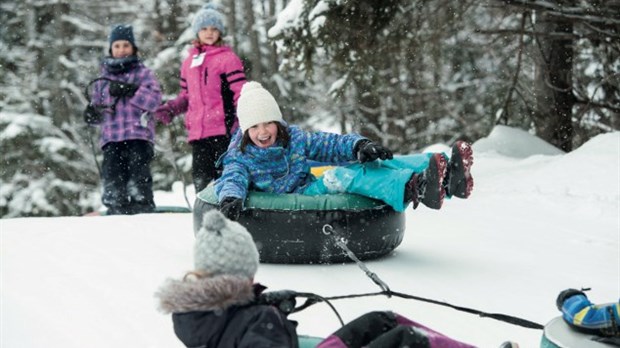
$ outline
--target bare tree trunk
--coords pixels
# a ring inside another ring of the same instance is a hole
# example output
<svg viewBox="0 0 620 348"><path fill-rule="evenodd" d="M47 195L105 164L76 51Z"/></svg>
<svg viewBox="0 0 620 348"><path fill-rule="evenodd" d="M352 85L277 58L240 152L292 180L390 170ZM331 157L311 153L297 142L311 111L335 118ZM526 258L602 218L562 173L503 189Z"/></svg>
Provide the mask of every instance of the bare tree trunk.
<svg viewBox="0 0 620 348"><path fill-rule="evenodd" d="M246 22L245 23L246 32L250 41L250 47L249 58L251 62L251 71L249 71L250 78L261 81L264 79L263 73L262 62L261 45L257 31L255 27L256 23L256 19L253 6L253 0L243 0L243 11Z"/></svg>
<svg viewBox="0 0 620 348"><path fill-rule="evenodd" d="M537 135L552 144L565 151L571 151L574 134L572 122L572 110L574 103L574 98L572 90L573 40L565 37L560 38L552 36L538 36L538 40L537 69L535 83L535 111L532 117ZM557 17L542 11L538 16L537 28L540 32L559 33L573 33L573 23L565 18ZM559 0L563 4L569 6L574 5L574 0Z"/></svg>
<svg viewBox="0 0 620 348"><path fill-rule="evenodd" d="M236 50L239 42L238 38L240 33L236 19L237 7L236 0L227 0L223 2L227 10L226 14L227 22L227 27L228 35L231 39L230 45Z"/></svg>
<svg viewBox="0 0 620 348"><path fill-rule="evenodd" d="M278 58L276 46L272 43L267 40L267 44L269 48L267 61L269 62L266 68L266 74L272 76L277 73L278 69ZM265 23L266 28L265 29L266 33L275 23L277 14L276 11L276 0L269 0L269 4L268 19ZM284 8L285 4L281 6Z"/></svg>

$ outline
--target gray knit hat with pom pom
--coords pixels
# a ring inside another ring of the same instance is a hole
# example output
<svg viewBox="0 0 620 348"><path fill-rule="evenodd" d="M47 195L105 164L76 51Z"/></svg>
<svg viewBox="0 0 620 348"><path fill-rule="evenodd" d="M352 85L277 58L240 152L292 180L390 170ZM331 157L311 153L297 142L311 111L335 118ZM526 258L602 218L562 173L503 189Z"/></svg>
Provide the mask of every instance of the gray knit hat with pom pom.
<svg viewBox="0 0 620 348"><path fill-rule="evenodd" d="M196 270L205 272L213 276L225 274L243 276L252 279L257 271L259 263L259 254L256 246L251 236L245 227L236 222L226 219L224 215L215 209L209 211L204 214L202 227L198 230L194 247L194 265Z"/></svg>
<svg viewBox="0 0 620 348"><path fill-rule="evenodd" d="M193 32L197 35L201 29L211 26L216 28L221 34L223 37L225 34L225 27L224 22L223 15L219 12L214 4L208 3L201 8L196 14L193 19L192 24L192 28Z"/></svg>

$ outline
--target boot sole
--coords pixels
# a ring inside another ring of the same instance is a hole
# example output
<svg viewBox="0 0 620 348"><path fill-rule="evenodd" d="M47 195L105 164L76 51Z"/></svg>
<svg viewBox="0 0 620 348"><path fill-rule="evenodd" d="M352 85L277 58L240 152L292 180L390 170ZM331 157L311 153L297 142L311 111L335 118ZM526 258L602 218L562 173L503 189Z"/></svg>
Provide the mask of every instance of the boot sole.
<svg viewBox="0 0 620 348"><path fill-rule="evenodd" d="M429 162L429 167L427 168L429 175L427 178L427 186L421 202L426 206L432 209L440 209L442 205L446 193L443 185L443 181L447 170L447 161L443 154L436 153L431 158Z"/></svg>
<svg viewBox="0 0 620 348"><path fill-rule="evenodd" d="M474 184L473 178L471 174L471 169L474 160L473 155L473 151L470 144L459 140L452 148L452 156L450 161L451 171L450 181L448 190L451 195L461 198L468 198L471 194Z"/></svg>

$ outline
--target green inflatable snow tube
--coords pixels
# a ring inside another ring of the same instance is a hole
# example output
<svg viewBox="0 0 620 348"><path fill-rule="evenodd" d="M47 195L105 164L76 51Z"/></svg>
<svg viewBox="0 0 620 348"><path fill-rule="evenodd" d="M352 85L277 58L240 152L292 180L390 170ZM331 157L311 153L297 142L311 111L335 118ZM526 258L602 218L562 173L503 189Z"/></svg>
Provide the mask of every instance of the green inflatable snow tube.
<svg viewBox="0 0 620 348"><path fill-rule="evenodd" d="M324 226L329 225L345 241L348 248L362 261L381 257L393 251L402 241L405 229L405 214L397 212L383 202L353 194L334 194L311 196L296 194L277 194L261 192L250 192L246 200L238 222L246 227L253 237L259 249L261 262L270 263L309 264L340 263L352 261L342 249L335 244L334 236L324 233ZM194 207L194 231L199 230L205 211L218 208L218 201L211 184L197 195Z"/></svg>

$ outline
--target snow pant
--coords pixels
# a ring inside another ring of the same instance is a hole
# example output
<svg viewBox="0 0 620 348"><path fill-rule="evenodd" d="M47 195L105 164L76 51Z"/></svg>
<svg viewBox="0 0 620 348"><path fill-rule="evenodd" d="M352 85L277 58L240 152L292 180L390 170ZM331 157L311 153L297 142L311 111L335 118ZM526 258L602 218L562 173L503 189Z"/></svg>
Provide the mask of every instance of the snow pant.
<svg viewBox="0 0 620 348"><path fill-rule="evenodd" d="M152 178L150 170L150 163L154 156L153 146L150 142L143 140L127 140L127 141L107 143L103 148L102 178L103 184L102 202L108 209L107 215L149 213L155 210L152 187Z"/></svg>
<svg viewBox="0 0 620 348"><path fill-rule="evenodd" d="M224 135L220 136L209 137L189 142L192 147L192 175L196 194L197 193L203 190L211 181L220 177L221 175L221 168L217 168L216 164L218 160L226 151L231 140L229 136Z"/></svg>
<svg viewBox="0 0 620 348"><path fill-rule="evenodd" d="M323 175L313 182L304 190L303 195L314 195L340 193L353 193L380 200L391 206L396 211L400 212L404 211L410 202L405 202L405 188L407 183L411 178L413 174L422 172L428 167L432 153L423 153L411 155L396 156L391 160L375 161L362 164L358 163L326 170Z"/></svg>
<svg viewBox="0 0 620 348"><path fill-rule="evenodd" d="M473 348L473 346L452 339L442 334L409 319L389 311L375 311L367 313L348 323L321 342L316 348L359 348L363 347L374 348L395 348L399 347L422 348L433 348L437 347L454 348Z"/></svg>

